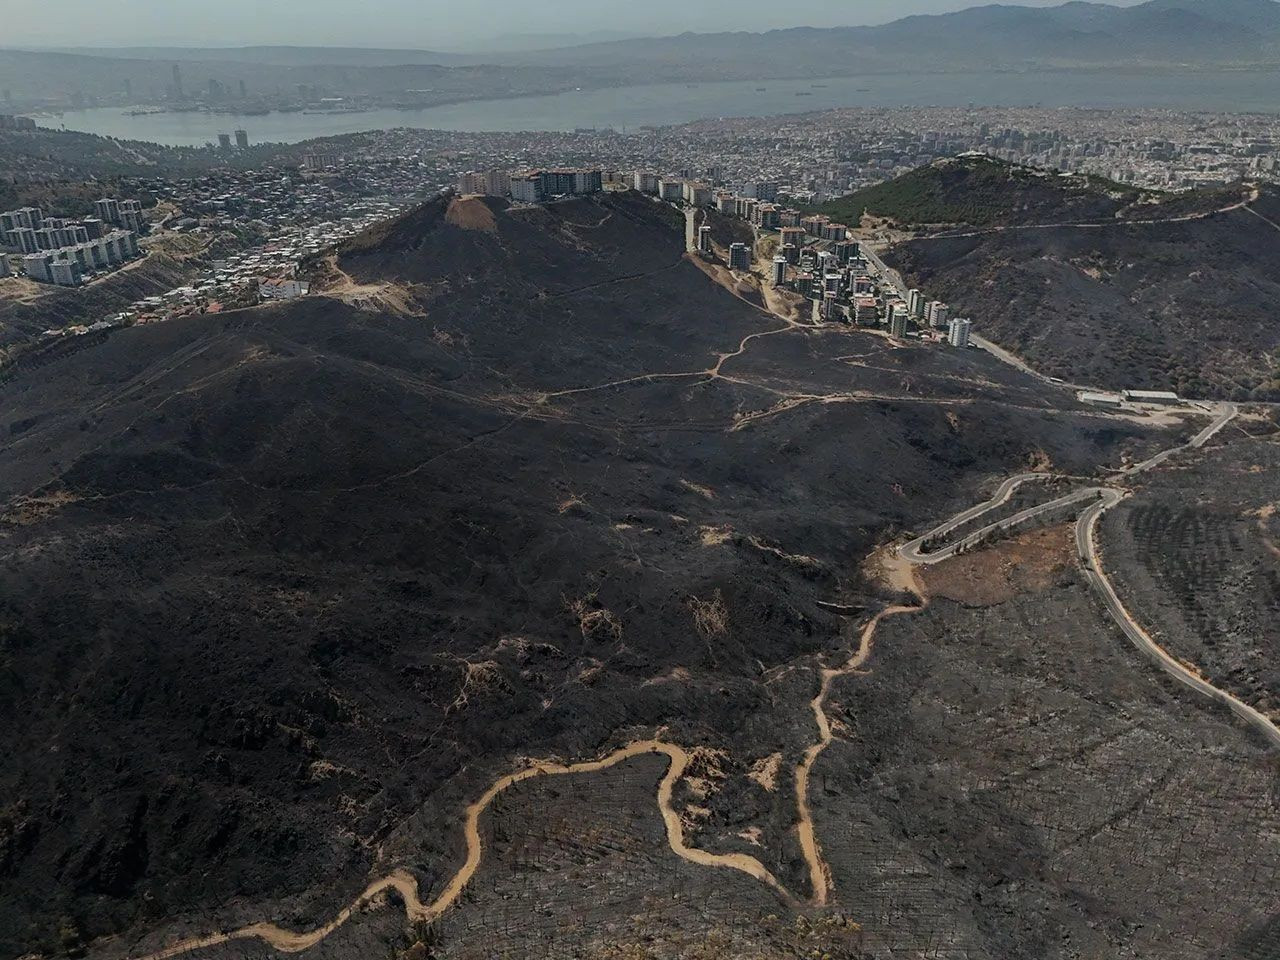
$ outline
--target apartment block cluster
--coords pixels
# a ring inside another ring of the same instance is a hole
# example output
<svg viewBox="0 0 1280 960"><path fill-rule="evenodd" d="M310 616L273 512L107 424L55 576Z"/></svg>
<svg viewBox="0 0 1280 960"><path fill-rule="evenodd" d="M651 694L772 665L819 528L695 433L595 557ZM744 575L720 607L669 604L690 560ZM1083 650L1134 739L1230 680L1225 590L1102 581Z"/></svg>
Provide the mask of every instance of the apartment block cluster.
<svg viewBox="0 0 1280 960"><path fill-rule="evenodd" d="M944 339L957 349L970 346L972 321L953 317L947 303L927 300L920 290L910 290L904 298L884 278L883 267L873 255L864 254L860 242L850 239L848 227L822 215L806 215L763 199L774 191L771 184L749 184L747 195L720 192L714 200L718 212L752 223L756 233L777 231L777 252L767 270L773 287L788 288L812 302L812 318L815 323L842 321L868 326L884 325L892 337L903 339L914 329L933 339ZM685 182L683 195L677 193L674 181L658 180L657 196L694 205L706 200L702 185ZM746 243L733 243L728 250L728 265L733 271L750 272L754 265L754 249ZM702 226L697 237L698 251L708 255L712 253L712 227ZM651 174L636 174L635 188L652 192L653 180Z"/></svg>
<svg viewBox="0 0 1280 960"><path fill-rule="evenodd" d="M900 338L904 338L913 323L921 329L937 331L952 347L967 348L971 343L972 322L969 318L952 317L950 307L941 301L928 301L921 291L913 289L908 292L906 299L896 298L890 299L886 305L886 314L891 335Z"/></svg>
<svg viewBox="0 0 1280 960"><path fill-rule="evenodd" d="M456 188L460 194L510 197L517 202L538 203L558 197L584 195L601 192L604 187L604 177L601 169L577 168L516 171L492 170L485 172L471 172L461 175Z"/></svg>
<svg viewBox="0 0 1280 960"><path fill-rule="evenodd" d="M96 216L79 220L46 217L40 208L30 207L0 213L0 237L6 251L20 255L24 274L33 280L63 286L79 286L91 275L110 271L142 255L137 238L145 229L141 203L135 200L101 199L95 205Z"/></svg>
<svg viewBox="0 0 1280 960"><path fill-rule="evenodd" d="M713 207L722 214L744 220L764 230L802 231L800 235L833 242L845 241L849 233L847 225L835 222L823 215L808 215L777 202L781 190L776 182L756 181L744 184L737 192L717 187L708 182L680 177L663 177L651 172L639 171L633 174L631 188L666 201L698 207ZM794 263L799 252L798 248L788 254Z"/></svg>

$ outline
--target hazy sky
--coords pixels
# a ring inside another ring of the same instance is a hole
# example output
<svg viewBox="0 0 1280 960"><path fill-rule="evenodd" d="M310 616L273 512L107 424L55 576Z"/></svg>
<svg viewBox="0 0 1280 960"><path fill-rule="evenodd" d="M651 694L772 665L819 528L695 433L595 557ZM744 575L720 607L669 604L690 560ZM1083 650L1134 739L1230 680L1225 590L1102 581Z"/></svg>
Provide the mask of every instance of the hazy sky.
<svg viewBox="0 0 1280 960"><path fill-rule="evenodd" d="M878 23L915 13L937 13L975 5L975 0L807 0L794 4L771 0L540 0L247 0L0 0L0 45L203 45L214 46L268 44L383 46L433 49L475 45L497 35L608 30L660 35L685 31L758 30L801 25L827 26ZM1050 6L1061 0L1019 0L1026 5Z"/></svg>

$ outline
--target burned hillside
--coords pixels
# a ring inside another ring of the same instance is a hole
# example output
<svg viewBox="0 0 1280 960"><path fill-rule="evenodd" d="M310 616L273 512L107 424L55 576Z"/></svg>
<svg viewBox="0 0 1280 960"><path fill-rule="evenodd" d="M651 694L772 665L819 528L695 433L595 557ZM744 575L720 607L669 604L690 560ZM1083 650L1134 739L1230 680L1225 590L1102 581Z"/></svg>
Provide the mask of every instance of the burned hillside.
<svg viewBox="0 0 1280 960"><path fill-rule="evenodd" d="M1271 187L1252 198L1231 192L1171 199L1157 208L1131 207L1125 224L1108 215L1085 225L1028 220L1008 229L959 229L900 242L885 253L886 263L900 271L907 283L951 304L954 312L973 318L981 333L1049 375L1112 388L1172 389L1192 397L1267 400L1280 399L1280 335L1271 307L1280 293L1280 221L1264 213L1276 204Z"/></svg>
<svg viewBox="0 0 1280 960"><path fill-rule="evenodd" d="M167 934L274 917L298 930L319 925L353 899L372 874L403 867L429 892L448 880L462 859L461 811L521 757L588 758L653 731L724 754L721 802L677 792L678 803L711 811L690 821L692 844L757 855L790 886L805 887L788 784L812 733L813 664L847 654L851 616L891 600L857 571L877 545L959 508L993 477L1041 463L1082 475L1167 443L1169 432L1089 410L983 355L900 346L850 328L789 325L717 286L685 258L681 219L646 199L625 195L518 210L492 200L428 205L314 265L329 294L285 305L132 328L0 387L0 735L11 749L0 780L0 953L130 952ZM779 787L767 791L747 774L776 754Z"/></svg>

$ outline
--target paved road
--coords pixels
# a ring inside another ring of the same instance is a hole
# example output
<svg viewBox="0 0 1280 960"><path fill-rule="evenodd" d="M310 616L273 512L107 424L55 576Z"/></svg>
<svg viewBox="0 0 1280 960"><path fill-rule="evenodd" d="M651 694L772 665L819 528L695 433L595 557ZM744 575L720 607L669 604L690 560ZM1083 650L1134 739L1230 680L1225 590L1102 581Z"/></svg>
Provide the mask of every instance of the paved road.
<svg viewBox="0 0 1280 960"><path fill-rule="evenodd" d="M900 548L899 553L903 558L913 563L926 563L937 562L930 559L935 554L923 554L920 549L927 540L945 536L955 529L1006 503L1017 489L1025 483L1053 479L1049 474L1025 473L1008 479L1002 483L990 500L980 503L948 520L941 525Z"/></svg>
<svg viewBox="0 0 1280 960"><path fill-rule="evenodd" d="M941 537L1007 502L1016 490L1025 483L1051 478L1044 474L1022 474L1005 481L990 500L967 510L899 549L899 554L910 563L927 565L939 563L991 533L1013 529L1059 507L1093 499L1097 501L1080 516L1075 528L1076 547L1090 585L1099 595L1112 618L1130 641L1142 654L1179 683L1225 706L1260 733L1273 746L1280 750L1280 728L1265 715L1232 695L1214 686L1163 649L1128 612L1102 567L1096 544L1096 533L1101 517L1129 496L1127 491L1113 487L1093 487L1080 490L1050 502L1032 507L989 525L960 541L928 554L923 554L920 549L928 539ZM1120 476L1130 477L1153 469L1180 452L1201 448L1239 414L1236 404L1221 404L1213 421L1186 444L1163 452L1123 472Z"/></svg>
<svg viewBox="0 0 1280 960"><path fill-rule="evenodd" d="M1260 733L1272 747L1280 749L1280 729L1267 717L1252 707L1206 681L1159 646L1125 608L1109 579L1103 571L1096 547L1096 530L1101 517L1125 498L1125 493L1115 489L1106 489L1101 500L1082 515L1076 526L1076 543L1079 554L1085 562L1086 575L1090 584L1102 599L1109 613L1133 645L1152 662L1180 684L1225 706Z"/></svg>
<svg viewBox="0 0 1280 960"><path fill-rule="evenodd" d="M686 227L686 251L692 253L697 253L697 212L696 208L690 207L685 207L684 212Z"/></svg>
<svg viewBox="0 0 1280 960"><path fill-rule="evenodd" d="M1216 410L1218 414L1213 421L1186 444L1159 453L1145 461L1127 468L1119 472L1118 477L1132 476L1151 470L1184 451L1201 448L1239 415L1239 406L1233 403L1224 403L1215 405L1202 405L1205 409Z"/></svg>
<svg viewBox="0 0 1280 960"><path fill-rule="evenodd" d="M928 565L936 564L983 542L988 536L998 533L1011 531L1057 509L1096 499L1103 494L1104 488L1091 487L1077 490L1048 502L1030 507L1008 517L985 526L962 539L927 554L920 552L925 540L942 534L934 532L901 548L900 553L903 558L913 563Z"/></svg>

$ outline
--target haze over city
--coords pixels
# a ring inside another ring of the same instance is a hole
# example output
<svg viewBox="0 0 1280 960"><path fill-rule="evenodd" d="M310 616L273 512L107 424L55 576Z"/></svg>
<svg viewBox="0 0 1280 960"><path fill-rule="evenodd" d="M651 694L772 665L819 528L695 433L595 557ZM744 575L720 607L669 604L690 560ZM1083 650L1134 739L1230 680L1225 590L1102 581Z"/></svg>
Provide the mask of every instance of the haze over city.
<svg viewBox="0 0 1280 960"><path fill-rule="evenodd" d="M305 4L240 0L205 3L192 0L124 0L107 5L90 0L65 0L54 19L43 7L14 0L3 0L0 7L4 46L130 46L156 44L191 46L245 46L263 44L407 47L427 49L486 49L518 37L529 45L537 45L537 36L550 36L555 43L619 36L661 36L684 32L759 31L802 26L836 26L876 24L907 16L955 11L973 4L958 0L813 0L798 8L768 0L656 0L643 4L608 4L590 0L560 0L546 5L504 0L472 5L435 0L369 0L356 6L342 0L310 0ZM1028 0L1028 6L1051 6L1058 0ZM1116 0L1116 5L1129 5L1136 0Z"/></svg>

